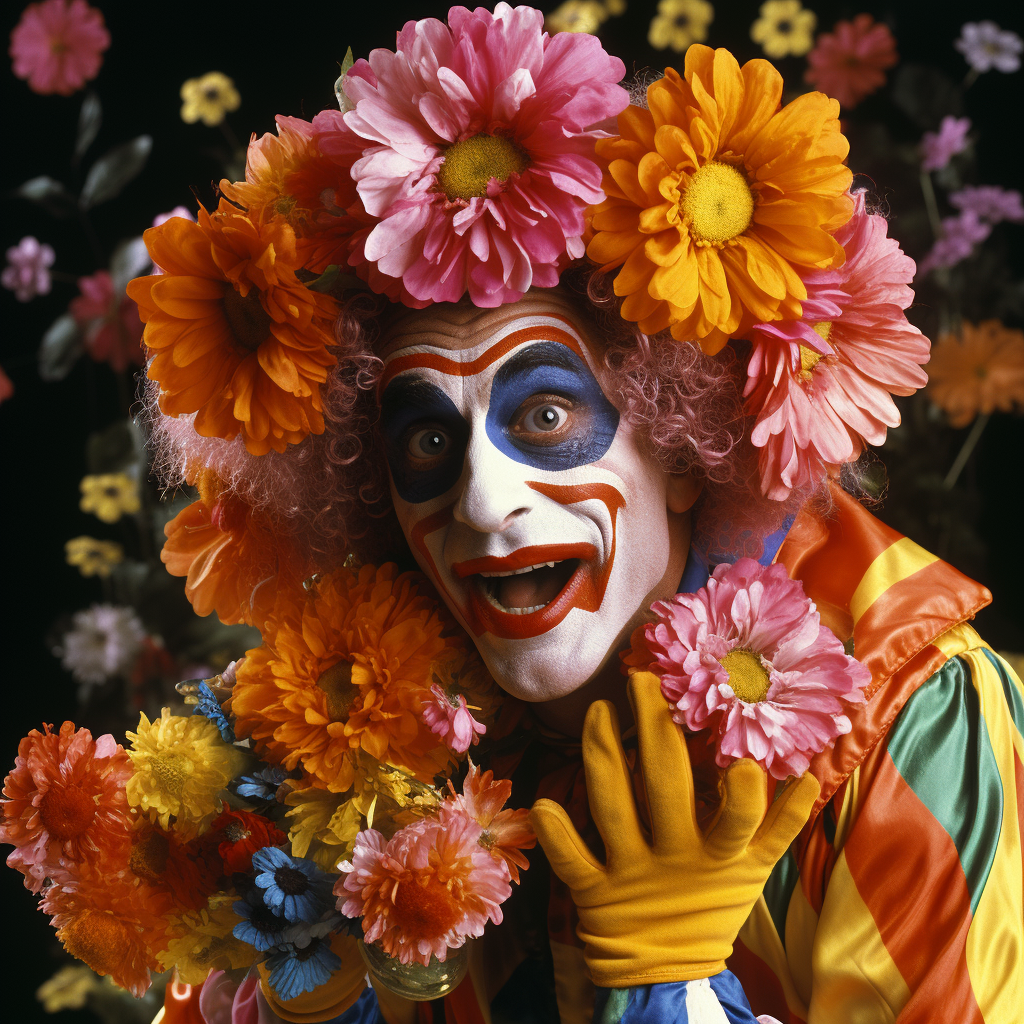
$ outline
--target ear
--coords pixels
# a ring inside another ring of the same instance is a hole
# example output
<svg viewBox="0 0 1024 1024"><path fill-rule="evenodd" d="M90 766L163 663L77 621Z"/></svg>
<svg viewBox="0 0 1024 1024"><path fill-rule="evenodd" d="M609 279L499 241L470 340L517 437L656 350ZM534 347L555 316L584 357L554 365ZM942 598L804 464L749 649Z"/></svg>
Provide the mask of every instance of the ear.
<svg viewBox="0 0 1024 1024"><path fill-rule="evenodd" d="M702 491L704 482L690 473L668 474L667 491L667 506L669 511L673 513L683 513L689 511L694 505Z"/></svg>

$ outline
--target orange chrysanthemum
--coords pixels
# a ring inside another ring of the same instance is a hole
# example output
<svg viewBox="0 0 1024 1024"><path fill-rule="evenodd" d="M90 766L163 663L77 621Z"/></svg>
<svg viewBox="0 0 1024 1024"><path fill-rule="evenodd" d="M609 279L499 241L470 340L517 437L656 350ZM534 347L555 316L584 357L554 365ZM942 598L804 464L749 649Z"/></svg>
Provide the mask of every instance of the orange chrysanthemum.
<svg viewBox="0 0 1024 1024"><path fill-rule="evenodd" d="M686 53L684 78L671 69L648 89L649 111L632 105L618 117L620 136L597 142L597 153L607 166L603 186L608 198L594 209L588 255L606 269L622 266L614 281L615 294L626 297L620 312L650 334L669 328L676 339L697 341L712 354L756 323L799 317L806 294L800 273L841 264L844 251L831 235L852 215L851 172L843 165L849 146L838 125L839 104L820 93L807 93L780 109L783 80L772 64L758 58L741 67L728 51L695 44Z"/></svg>
<svg viewBox="0 0 1024 1024"><path fill-rule="evenodd" d="M151 256L164 273L132 280L128 288L146 325L144 341L154 353L147 375L160 384L159 408L171 417L195 413L194 427L201 436L230 439L240 434L251 454L260 455L324 430L320 389L333 363L331 325L337 306L331 297L308 289L295 274L300 267L294 229L282 218L248 216L225 203L213 215L200 208L198 223L173 217L144 235Z"/></svg>
<svg viewBox="0 0 1024 1024"><path fill-rule="evenodd" d="M205 907L208 899L216 890L221 872L216 858L209 857L204 847L195 841L185 842L176 834L153 825L144 819L140 819L132 836L131 850L128 866L134 876L171 900L179 910L190 911Z"/></svg>
<svg viewBox="0 0 1024 1024"><path fill-rule="evenodd" d="M934 403L947 412L952 426L966 426L979 414L987 414L996 410L1011 411L1024 405L1024 332L1006 328L999 320L987 320L975 326L964 321L960 338L950 335L943 336L932 348L928 371L929 377L928 392Z"/></svg>
<svg viewBox="0 0 1024 1024"><path fill-rule="evenodd" d="M39 908L51 917L58 936L68 953L87 964L97 974L108 976L140 998L150 985L150 972L162 969L155 957L167 944L167 917L172 911L172 903L147 885L128 881L126 875L89 870L73 883L48 887Z"/></svg>
<svg viewBox="0 0 1024 1024"><path fill-rule="evenodd" d="M264 584L274 578L296 580L306 575L304 563L280 531L273 530L267 520L226 489L212 471L204 470L195 481L201 496L164 526L166 540L160 557L172 575L186 577L185 592L196 613L201 616L216 612L221 621L227 624L243 622L259 627L270 609L276 587Z"/></svg>
<svg viewBox="0 0 1024 1024"><path fill-rule="evenodd" d="M292 770L300 765L321 785L337 793L349 789L354 779L353 755L361 748L379 760L399 765L427 781L447 763L447 753L417 715L428 697L434 664L454 642L441 637L449 623L435 603L420 594L418 574L398 572L394 564L381 567L363 566L358 575L344 568L322 578L308 595L299 588L280 590L276 607L263 629L263 646L248 653L240 665L229 703L239 737L251 736L261 755Z"/></svg>
<svg viewBox="0 0 1024 1024"><path fill-rule="evenodd" d="M353 231L364 225L347 212L357 203L356 187L349 173L341 168L335 160L322 154L312 124L299 118L277 115L278 134L268 133L250 142L247 153L245 181L233 183L224 180L219 184L223 194L252 213L282 216L295 229L297 251L303 265L310 271L321 272L330 264L346 265L348 253L347 244Z"/></svg>

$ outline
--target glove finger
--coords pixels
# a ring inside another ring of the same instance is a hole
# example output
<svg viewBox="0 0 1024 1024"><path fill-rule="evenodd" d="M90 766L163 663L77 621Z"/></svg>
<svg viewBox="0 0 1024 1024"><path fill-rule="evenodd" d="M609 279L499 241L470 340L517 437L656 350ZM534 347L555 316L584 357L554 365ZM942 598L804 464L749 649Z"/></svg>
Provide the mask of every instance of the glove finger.
<svg viewBox="0 0 1024 1024"><path fill-rule="evenodd" d="M813 775L806 774L798 780L788 785L769 810L753 841L759 856L765 863L775 863L785 852L806 823L820 792L820 784Z"/></svg>
<svg viewBox="0 0 1024 1024"><path fill-rule="evenodd" d="M645 855L648 850L637 808L632 779L622 744L618 716L612 703L603 700L592 703L585 718L582 742L589 803L592 817L605 845L606 859L610 871L614 862L627 863L639 856Z"/></svg>
<svg viewBox="0 0 1024 1024"><path fill-rule="evenodd" d="M763 819L767 808L767 778L763 769L755 761L744 759L735 762L726 769L722 777L723 794L718 816L707 837L706 848L711 855L723 859L733 858L747 848Z"/></svg>
<svg viewBox="0 0 1024 1024"><path fill-rule="evenodd" d="M542 798L535 801L530 812L530 821L554 873L574 892L588 888L603 876L603 868L591 852L572 824L565 810L552 800Z"/></svg>
<svg viewBox="0 0 1024 1024"><path fill-rule="evenodd" d="M688 750L680 728L672 719L670 707L662 694L658 677L651 673L634 673L628 681L628 693L636 721L639 741L639 753L651 818L654 845L663 849L676 849L691 842L699 834L696 820L694 786Z"/></svg>

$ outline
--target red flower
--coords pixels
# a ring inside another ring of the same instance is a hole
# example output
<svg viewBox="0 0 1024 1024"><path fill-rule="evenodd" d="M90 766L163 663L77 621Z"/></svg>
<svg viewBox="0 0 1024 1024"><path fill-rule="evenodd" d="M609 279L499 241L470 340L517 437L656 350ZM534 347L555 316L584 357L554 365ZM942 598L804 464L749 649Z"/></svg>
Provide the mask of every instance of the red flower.
<svg viewBox="0 0 1024 1024"><path fill-rule="evenodd" d="M886 25L874 22L870 14L862 13L852 21L837 21L832 33L822 33L807 58L809 66L805 73L805 80L830 96L836 98L844 108L850 109L885 84L885 70L898 62L895 39Z"/></svg>
<svg viewBox="0 0 1024 1024"><path fill-rule="evenodd" d="M144 328L138 313L137 304L125 294L115 295L113 281L109 272L101 270L89 277L80 278L78 282L81 294L70 303L69 311L84 332L85 348L96 362L108 362L115 371L123 372L130 363L141 366L145 361L141 344Z"/></svg>
<svg viewBox="0 0 1024 1024"><path fill-rule="evenodd" d="M262 848L283 845L288 837L266 818L246 811L226 810L214 821L207 839L216 849L223 864L223 873L229 876L235 873L247 873L251 871L253 854Z"/></svg>

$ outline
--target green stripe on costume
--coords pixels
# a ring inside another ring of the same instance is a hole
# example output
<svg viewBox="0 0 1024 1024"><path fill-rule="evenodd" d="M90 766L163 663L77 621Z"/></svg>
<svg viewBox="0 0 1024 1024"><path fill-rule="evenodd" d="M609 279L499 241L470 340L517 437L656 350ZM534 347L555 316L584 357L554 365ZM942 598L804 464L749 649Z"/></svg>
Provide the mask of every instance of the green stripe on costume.
<svg viewBox="0 0 1024 1024"><path fill-rule="evenodd" d="M785 948L786 918L792 894L799 880L799 868L791 847L776 864L764 888L763 893L770 915L784 949Z"/></svg>
<svg viewBox="0 0 1024 1024"><path fill-rule="evenodd" d="M909 700L889 733L888 750L896 769L951 839L957 849L971 897L971 911L975 912L995 856L1002 822L1004 796L1000 775L969 668L959 656L948 660Z"/></svg>
<svg viewBox="0 0 1024 1024"><path fill-rule="evenodd" d="M1024 735L1024 700L1017 685L1008 673L1006 664L991 650L983 648L982 652L998 674L1013 722L1018 732Z"/></svg>

